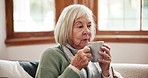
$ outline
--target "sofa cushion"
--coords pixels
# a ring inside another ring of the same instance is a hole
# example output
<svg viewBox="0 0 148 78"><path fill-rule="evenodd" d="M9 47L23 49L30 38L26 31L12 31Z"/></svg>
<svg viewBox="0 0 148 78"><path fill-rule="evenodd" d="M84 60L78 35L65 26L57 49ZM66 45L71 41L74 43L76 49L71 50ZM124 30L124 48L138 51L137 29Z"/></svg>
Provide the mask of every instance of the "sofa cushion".
<svg viewBox="0 0 148 78"><path fill-rule="evenodd" d="M32 78L22 67L19 63L18 61L12 61L4 60L0 60L0 78L6 78L4 77L13 78Z"/></svg>
<svg viewBox="0 0 148 78"><path fill-rule="evenodd" d="M29 61L19 60L19 62L20 64L27 73L34 78L35 78L35 76L39 62L37 61Z"/></svg>

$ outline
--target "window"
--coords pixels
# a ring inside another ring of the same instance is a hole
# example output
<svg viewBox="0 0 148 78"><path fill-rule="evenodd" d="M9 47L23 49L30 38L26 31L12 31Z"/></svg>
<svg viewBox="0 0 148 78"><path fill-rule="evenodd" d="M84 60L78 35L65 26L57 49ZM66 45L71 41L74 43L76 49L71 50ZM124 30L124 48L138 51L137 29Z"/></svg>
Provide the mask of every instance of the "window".
<svg viewBox="0 0 148 78"><path fill-rule="evenodd" d="M148 0L143 0L142 5L143 6L142 9L142 21L143 19L142 24L142 30L148 30L148 22L147 24L148 20Z"/></svg>
<svg viewBox="0 0 148 78"><path fill-rule="evenodd" d="M6 24L7 38L5 42L8 45L24 45L28 44L45 43L49 43L54 42L53 33L54 22L56 22L53 20L56 20L56 16L59 14L57 13L56 13L57 15L53 15L56 14L52 12L56 12L55 7L56 6L54 2L54 0L20 0L5 0L6 16ZM53 4L49 6L48 5L50 4ZM51 18L49 21L49 17ZM56 11L59 12L61 11ZM47 2L48 4L46 4Z"/></svg>
<svg viewBox="0 0 148 78"><path fill-rule="evenodd" d="M8 45L19 45L36 44L49 43L53 43L55 42L53 34L53 30L56 22L60 14L64 7L65 7L68 5L76 3L79 4L84 4L86 5L94 11L94 7L97 5L94 5L95 1L93 0L89 1L91 0L5 0L6 8L6 24L7 38L5 42Z"/></svg>
<svg viewBox="0 0 148 78"><path fill-rule="evenodd" d="M55 17L54 18L55 14L54 16L55 9L54 0L13 0L14 6L13 10L14 26L14 31L17 32L38 32L42 31L46 32L53 31L55 23L54 19Z"/></svg>
<svg viewBox="0 0 148 78"><path fill-rule="evenodd" d="M102 40L106 42L140 42L147 43L148 41L148 23L147 25L148 17L148 1L146 0L5 0L6 12L6 25L7 37L6 41L5 41L7 45L18 45L35 44L50 43L54 43L55 41L54 40L53 31L56 21L57 21L60 14L64 7L71 4L84 4L90 8L93 12L96 17L97 29L97 34L95 40ZM115 12L118 10L120 12ZM103 5L103 10L102 8ZM116 7L119 6L121 7Z"/></svg>
<svg viewBox="0 0 148 78"><path fill-rule="evenodd" d="M148 8L148 1L146 0L99 0L98 3L98 33L97 33L100 38L101 36L103 41L104 40L112 42L118 41L119 42L148 42Z"/></svg>
<svg viewBox="0 0 148 78"><path fill-rule="evenodd" d="M134 30L132 31L139 30L140 30L140 0L99 0L99 28L97 29L103 30L107 30L111 31L112 30L116 31L120 31L124 30L127 31Z"/></svg>

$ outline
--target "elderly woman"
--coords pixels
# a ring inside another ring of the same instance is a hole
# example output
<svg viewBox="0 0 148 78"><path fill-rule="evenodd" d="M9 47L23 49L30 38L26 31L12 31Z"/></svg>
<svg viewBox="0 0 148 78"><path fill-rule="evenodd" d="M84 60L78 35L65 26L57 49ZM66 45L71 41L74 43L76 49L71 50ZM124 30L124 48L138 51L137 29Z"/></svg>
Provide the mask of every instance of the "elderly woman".
<svg viewBox="0 0 148 78"><path fill-rule="evenodd" d="M92 55L91 54L90 49L91 48L87 47L87 43L93 40L95 35L95 24L92 11L84 5L74 4L75 5L70 5L64 9L60 16L58 20L54 31L55 39L56 41L59 45L56 46L51 48L46 49L43 54L41 58L39 66L37 71L36 78L105 78L112 77L112 74L110 66L111 61L110 57L111 57L110 51L110 47L108 45L104 45L101 47L102 51L106 51L104 52L98 52L99 54L103 56L103 58L102 59L98 59L98 63L91 62ZM119 73L118 77L122 76Z"/></svg>

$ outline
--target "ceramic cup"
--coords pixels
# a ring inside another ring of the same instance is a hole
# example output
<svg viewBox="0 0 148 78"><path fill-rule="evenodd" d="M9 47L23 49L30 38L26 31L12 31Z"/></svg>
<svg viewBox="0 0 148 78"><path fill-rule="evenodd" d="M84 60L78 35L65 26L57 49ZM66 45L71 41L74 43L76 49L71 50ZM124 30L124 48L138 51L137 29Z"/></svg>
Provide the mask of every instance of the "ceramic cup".
<svg viewBox="0 0 148 78"><path fill-rule="evenodd" d="M90 51L92 55L92 57L93 57L91 61L94 62L98 62L98 59L103 57L97 52L102 51L101 48L101 47L104 43L104 41L98 41L96 42L88 42L87 46L88 45L90 47L91 51Z"/></svg>

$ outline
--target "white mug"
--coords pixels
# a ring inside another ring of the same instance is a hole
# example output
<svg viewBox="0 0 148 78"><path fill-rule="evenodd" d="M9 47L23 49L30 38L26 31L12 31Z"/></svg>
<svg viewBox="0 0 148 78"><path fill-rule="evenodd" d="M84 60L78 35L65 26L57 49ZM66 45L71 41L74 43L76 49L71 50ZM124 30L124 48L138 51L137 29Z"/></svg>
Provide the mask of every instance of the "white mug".
<svg viewBox="0 0 148 78"><path fill-rule="evenodd" d="M92 57L93 57L91 61L94 62L98 62L98 59L103 57L97 52L102 51L101 48L101 47L104 43L104 41L98 41L96 42L88 42L87 46L89 46L91 50L90 51L92 55Z"/></svg>

